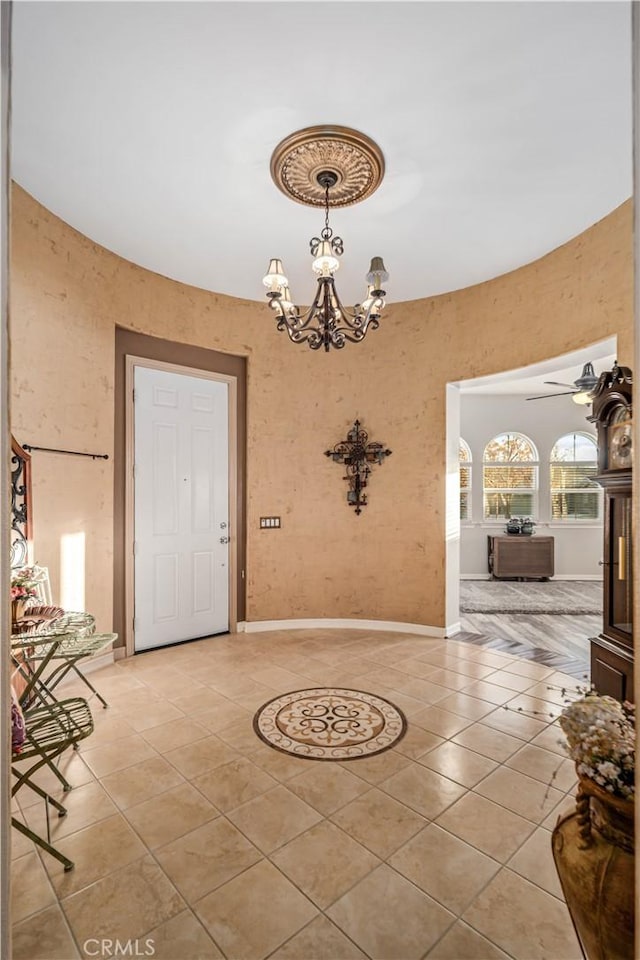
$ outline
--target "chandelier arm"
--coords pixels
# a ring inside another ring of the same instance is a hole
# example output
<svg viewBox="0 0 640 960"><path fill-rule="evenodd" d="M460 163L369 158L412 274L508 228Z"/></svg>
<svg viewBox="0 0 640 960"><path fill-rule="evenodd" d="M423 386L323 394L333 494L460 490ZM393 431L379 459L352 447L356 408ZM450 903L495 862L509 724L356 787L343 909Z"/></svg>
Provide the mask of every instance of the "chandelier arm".
<svg viewBox="0 0 640 960"><path fill-rule="evenodd" d="M384 302L381 296L376 297L372 301L365 314L361 311L347 309L343 306L338 295L334 288L335 299L347 326L351 330L362 330L363 334L366 333L368 326L375 324L376 328L379 324L378 319L384 307Z"/></svg>
<svg viewBox="0 0 640 960"><path fill-rule="evenodd" d="M287 310L283 309L282 303L279 298L275 297L269 300L269 305L277 315L277 329L281 331L286 330L290 340L295 343L303 343L307 342L310 348L316 350L324 345L325 351L329 349L321 328L311 326L312 321L320 311L320 301L323 294L323 285L319 283L317 292L311 307L302 314L297 307L293 305ZM334 346L340 348L346 345L342 342L333 342Z"/></svg>
<svg viewBox="0 0 640 960"><path fill-rule="evenodd" d="M375 298L370 305L365 314L357 311L344 308L334 286L334 294L337 305L344 323L335 327L333 333L351 342L357 343L363 340L369 328L374 329L379 328L379 320L384 304L382 297Z"/></svg>
<svg viewBox="0 0 640 960"><path fill-rule="evenodd" d="M335 333L352 343L359 343L364 339L368 328L362 327L355 327L347 326L336 328ZM379 325L378 321L374 318L372 318L369 324L370 329L376 329Z"/></svg>
<svg viewBox="0 0 640 960"><path fill-rule="evenodd" d="M331 305L331 293L335 294L335 290L332 277L321 277L318 281L318 286L313 302L307 311L302 312L294 306L285 311L279 298L275 297L269 300L270 306L278 316L277 327L280 331L286 329L291 340L296 343L309 341L309 345L313 350L323 346L328 349L329 340L333 346L340 348L344 346L344 341L334 339L330 331L323 330L323 324L312 325L314 320L321 320L328 310L333 313Z"/></svg>
<svg viewBox="0 0 640 960"><path fill-rule="evenodd" d="M384 306L382 296L374 297L366 312L344 308L335 286L334 276L330 275L318 278L318 284L315 297L309 309L303 312L293 304L285 308L280 297L273 296L269 300L269 305L277 315L277 330L285 330L293 343L307 342L310 348L316 350L322 347L328 352L331 347L342 349L347 341L357 343L363 340L369 328L376 330L379 326L379 318Z"/></svg>
<svg viewBox="0 0 640 960"><path fill-rule="evenodd" d="M280 331L286 330L289 337L292 342L299 343L305 342L307 338L298 331L295 326L292 326L280 302L276 297L269 301L269 306L277 315L277 329Z"/></svg>

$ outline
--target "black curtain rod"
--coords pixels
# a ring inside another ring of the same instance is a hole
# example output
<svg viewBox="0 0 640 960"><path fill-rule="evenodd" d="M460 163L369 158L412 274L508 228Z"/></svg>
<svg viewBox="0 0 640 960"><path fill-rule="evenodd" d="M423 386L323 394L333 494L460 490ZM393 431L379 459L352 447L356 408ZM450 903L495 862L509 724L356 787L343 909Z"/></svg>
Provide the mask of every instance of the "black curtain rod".
<svg viewBox="0 0 640 960"><path fill-rule="evenodd" d="M26 443L21 445L26 452L37 451L51 452L76 456L89 457L93 459L109 459L108 454L95 454L75 451L35 446Z"/></svg>

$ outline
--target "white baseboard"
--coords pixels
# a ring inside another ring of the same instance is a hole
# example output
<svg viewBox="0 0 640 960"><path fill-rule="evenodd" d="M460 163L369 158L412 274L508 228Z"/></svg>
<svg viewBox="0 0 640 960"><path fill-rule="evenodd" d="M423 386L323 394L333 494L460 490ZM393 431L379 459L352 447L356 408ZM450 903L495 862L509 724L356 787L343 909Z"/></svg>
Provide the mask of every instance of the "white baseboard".
<svg viewBox="0 0 640 960"><path fill-rule="evenodd" d="M247 626L246 621L238 621L236 625L236 629L235 632L238 633L246 632Z"/></svg>
<svg viewBox="0 0 640 960"><path fill-rule="evenodd" d="M602 581L602 574L555 574L548 582L561 581ZM491 579L491 574L460 574L460 580L465 581L479 581L477 580L487 581Z"/></svg>
<svg viewBox="0 0 640 960"><path fill-rule="evenodd" d="M112 650L97 656L88 658L82 661L82 665L81 668L83 673L91 673L103 667L113 664L116 658L116 651ZM67 676L73 676L71 670Z"/></svg>
<svg viewBox="0 0 640 960"><path fill-rule="evenodd" d="M245 631L249 633L280 630L309 629L343 629L400 632L444 639L446 635L446 628L410 623L374 620L315 618L313 619L291 619L264 621L247 621L245 625Z"/></svg>
<svg viewBox="0 0 640 960"><path fill-rule="evenodd" d="M558 574L553 577L552 580L557 581L602 581L603 578L602 574L584 574L566 575Z"/></svg>
<svg viewBox="0 0 640 960"><path fill-rule="evenodd" d="M81 661L81 672L84 674L89 674L99 669L113 664L117 659L121 659L124 654L118 656L119 649L124 651L124 647L115 649L94 657L86 658ZM65 684L78 680L77 674L73 671L69 670L65 677L60 682L61 689Z"/></svg>
<svg viewBox="0 0 640 960"><path fill-rule="evenodd" d="M452 637L455 634L461 631L462 628L460 620L446 627L445 633L445 637L448 638Z"/></svg>

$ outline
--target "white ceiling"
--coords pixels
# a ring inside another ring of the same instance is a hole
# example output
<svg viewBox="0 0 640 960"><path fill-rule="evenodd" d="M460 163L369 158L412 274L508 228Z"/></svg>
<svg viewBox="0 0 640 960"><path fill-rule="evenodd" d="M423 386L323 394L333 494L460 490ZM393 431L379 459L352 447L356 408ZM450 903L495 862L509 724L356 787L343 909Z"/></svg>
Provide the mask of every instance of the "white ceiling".
<svg viewBox="0 0 640 960"><path fill-rule="evenodd" d="M287 134L306 125L329 123L354 126L376 139L384 153L388 172L378 192L360 205L335 212L331 223L346 245L337 285L345 304L361 299L370 256L383 255L390 274L388 302L412 299L460 288L509 271L546 253L603 217L631 195L630 10L629 3L231 2L17 2L13 9L13 93L12 174L19 184L76 229L124 257L169 277L216 291L257 300L263 297L261 278L272 255L283 258L295 299L308 303L314 288L307 240L321 228L321 214L287 200L270 180L269 161L273 148Z"/></svg>
<svg viewBox="0 0 640 960"><path fill-rule="evenodd" d="M555 395L561 394L563 390L569 391L572 385L581 374L585 363L592 362L596 376L612 368L616 358L616 337L611 337L602 341L557 357L535 364L484 377L458 381L456 384L463 395L490 395L532 397L542 396L545 400L539 401L551 410L556 402L565 403L572 398L565 395L559 396L555 400L548 399ZM566 388L547 384L550 380L570 385Z"/></svg>

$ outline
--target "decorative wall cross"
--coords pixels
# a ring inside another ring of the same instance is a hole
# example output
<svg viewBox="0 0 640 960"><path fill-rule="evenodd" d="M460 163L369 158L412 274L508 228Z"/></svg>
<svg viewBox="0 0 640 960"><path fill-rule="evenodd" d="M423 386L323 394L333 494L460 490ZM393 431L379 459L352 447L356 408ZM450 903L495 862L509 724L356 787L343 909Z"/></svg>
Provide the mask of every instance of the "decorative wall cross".
<svg viewBox="0 0 640 960"><path fill-rule="evenodd" d="M368 442L368 435L361 427L360 421L356 419L353 426L349 431L346 439L336 444L332 450L325 451L326 456L332 458L335 462L344 464L347 472L343 478L349 482L349 489L347 493L347 501L349 505L355 507L355 514L361 514L361 508L367 504L367 496L362 491L367 487L371 464L382 464L385 458L393 452L388 449L384 449L382 443Z"/></svg>

